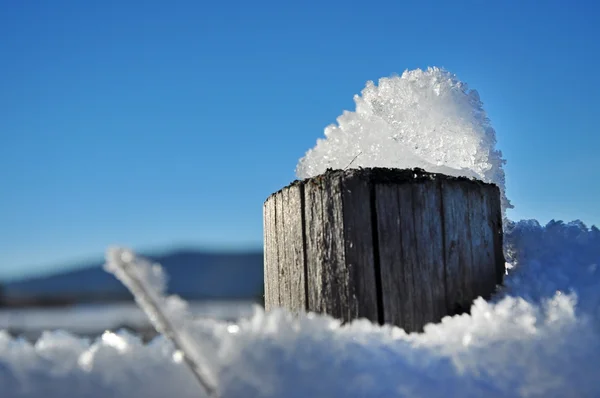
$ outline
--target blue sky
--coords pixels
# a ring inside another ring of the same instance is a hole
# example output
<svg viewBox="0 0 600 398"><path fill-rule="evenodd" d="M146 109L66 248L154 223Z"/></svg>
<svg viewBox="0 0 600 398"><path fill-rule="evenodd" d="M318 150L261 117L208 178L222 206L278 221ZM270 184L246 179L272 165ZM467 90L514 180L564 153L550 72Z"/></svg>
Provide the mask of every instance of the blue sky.
<svg viewBox="0 0 600 398"><path fill-rule="evenodd" d="M113 1L91 2L57 1L4 2L0 25L0 279L53 271L59 266L101 257L108 244L125 244L144 251L183 246L225 249L253 248L262 246L262 203L267 196L293 180L296 163L344 109L354 110L353 97L368 81L418 67L439 66L448 69L479 92L498 135L498 145L507 160L507 193L515 206L510 218L564 219L600 225L600 140L597 127L600 97L596 75L600 69L600 7L595 2L527 1L386 2L180 1Z"/></svg>

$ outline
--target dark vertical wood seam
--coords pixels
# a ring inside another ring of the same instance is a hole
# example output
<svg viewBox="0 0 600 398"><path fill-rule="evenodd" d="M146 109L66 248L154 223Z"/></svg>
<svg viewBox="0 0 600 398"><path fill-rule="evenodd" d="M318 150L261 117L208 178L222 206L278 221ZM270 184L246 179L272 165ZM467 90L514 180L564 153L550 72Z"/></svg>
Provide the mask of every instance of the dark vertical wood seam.
<svg viewBox="0 0 600 398"><path fill-rule="evenodd" d="M444 275L444 289L446 305L446 313L450 314L454 311L453 306L450 302L448 289L447 282L447 271L446 230L446 226L444 200L444 195L443 182L438 180L438 186L440 198L440 218L441 222L442 242L442 256Z"/></svg>
<svg viewBox="0 0 600 398"><path fill-rule="evenodd" d="M400 194L397 186L395 186L394 191L398 208L398 212L396 216L399 240L397 248L402 269L402 281L404 290L406 291L406 284L407 280L406 275L406 254L404 250L404 241L402 223L402 204L400 200ZM403 303L401 306L401 313L400 317L401 321L401 327L406 331L413 326L408 324L408 318L414 323L414 309L411 310L411 314L407 314ZM414 279L414 271L411 271L411 275ZM411 301L414 301L414 296ZM402 296L406 298L406 295Z"/></svg>
<svg viewBox="0 0 600 398"><path fill-rule="evenodd" d="M472 236L471 217L471 192L469 191L469 187L466 187L466 207L467 224L468 228L466 228L467 234L467 238L470 243L469 246L468 244L471 257L470 265L471 269L469 270L470 280L468 281L470 284L470 288L469 295L470 293L469 303L460 303L461 307L463 307L466 312L469 312L472 305L473 301L476 298L475 291L478 282L480 281L476 279L478 274L475 272L477 265L475 264L473 251L474 247ZM466 304L467 308L464 307ZM463 289L463 286L460 287ZM463 299L464 301L464 294Z"/></svg>
<svg viewBox="0 0 600 398"><path fill-rule="evenodd" d="M344 258L344 266L347 292L348 296L348 301L343 309L343 313L344 312L350 313L354 308L350 308L350 300L353 300L353 305L356 305L357 301L358 300L354 300L351 290L354 290L354 296L356 296L356 288L355 283L356 281L353 275L352 276L348 264L348 258L346 240L345 221L344 204L345 180L344 175L339 176L340 182L340 199L341 207L340 211L341 217L340 229L342 232L342 239Z"/></svg>
<svg viewBox="0 0 600 398"><path fill-rule="evenodd" d="M413 269L411 274L412 278L413 291L414 299L412 300L413 308L412 315L413 313L413 325L418 324L414 321L415 317L419 322L416 331L423 331L423 314L421 313L419 319L415 316L419 312L416 306L418 300L422 299L423 295L415 293L421 291L423 287L416 284L417 280L415 278L417 273L421 273L423 272L420 261L418 242L418 238L416 235L416 225L415 196L414 192L417 185L411 184L410 189L411 205L413 222L412 225L412 231L407 231L413 235L413 243L416 247L414 251L415 255L415 263L412 264ZM422 310L426 310L425 308L421 308Z"/></svg>
<svg viewBox="0 0 600 398"><path fill-rule="evenodd" d="M308 274L307 251L306 227L305 202L305 185L303 182L300 186L300 195L301 217L302 239L303 261L304 284L305 304L305 311L308 311Z"/></svg>
<svg viewBox="0 0 600 398"><path fill-rule="evenodd" d="M494 190L494 195L498 200L494 202L497 204L496 209L496 225L497 231L495 231L496 239L498 240L498 244L494 244L495 248L494 250L496 254L495 253L496 268L501 268L496 271L496 283L501 286L504 285L504 277L506 272L505 259L503 246L504 238L503 223L501 206L501 194L499 188L496 186Z"/></svg>
<svg viewBox="0 0 600 398"><path fill-rule="evenodd" d="M369 178L368 185L369 183L370 199L371 223L372 236L373 258L375 277L377 308L377 316L379 324L384 324L385 319L384 316L383 295L380 258L377 214L375 183Z"/></svg>
<svg viewBox="0 0 600 398"><path fill-rule="evenodd" d="M321 214L320 223L320 239L317 239L318 244L317 249L319 256L317 259L317 263L316 268L319 268L319 272L320 283L318 287L320 291L318 298L315 304L316 308L312 311L325 313L331 316L331 311L328 298L330 295L326 287L329 287L329 282L327 279L331 273L324 274L324 270L328 268L330 271L332 268L331 260L329 257L328 248L326 248L328 237L326 233L325 222L326 213L325 208L325 202L323 197L324 185L329 184L329 177L324 177L320 180L317 176L317 183ZM331 225L327 224L329 230L331 230ZM325 196L329 199L329 194ZM317 275L315 272L315 279Z"/></svg>

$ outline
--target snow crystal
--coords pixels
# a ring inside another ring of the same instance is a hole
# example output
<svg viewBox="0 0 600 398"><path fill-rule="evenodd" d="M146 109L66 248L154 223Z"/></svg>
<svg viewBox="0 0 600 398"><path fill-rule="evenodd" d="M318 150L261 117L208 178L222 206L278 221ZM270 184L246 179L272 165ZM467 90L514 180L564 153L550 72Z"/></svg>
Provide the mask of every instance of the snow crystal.
<svg viewBox="0 0 600 398"><path fill-rule="evenodd" d="M425 71L418 69L405 72L401 75L380 79L377 86L369 80L361 94L354 97L356 112L345 112L337 118L337 123L325 128L325 139L319 139L315 147L307 152L304 158L300 159L296 171L298 178L309 178L325 172L327 168L337 169L367 167L412 168L418 167L428 171L450 175L472 177L498 185L501 191L503 210L512 207L505 194L505 175L502 167L505 162L500 151L495 149L496 141L495 132L491 125L477 91L471 90L453 74L439 68L429 68Z"/></svg>
<svg viewBox="0 0 600 398"><path fill-rule="evenodd" d="M552 222L544 227L533 221L510 223L506 233L508 259L515 267L507 277L505 291L489 302L477 299L468 314L444 318L441 323L427 325L421 334L407 334L399 328L375 325L363 319L344 325L330 317L311 314L294 317L283 309L266 313L256 306L254 315L236 324L217 321L183 319L195 342L202 345L203 358L218 382L221 397L444 397L449 396L472 397L600 397L598 370L600 354L600 328L598 312L600 299L600 232L581 223ZM30 397L62 398L66 396L104 397L204 397L178 351L162 336L144 345L138 337L125 332L107 332L95 341L82 340L63 332L47 332L33 345L0 332L0 384L3 398ZM153 294L158 301L168 300L156 289Z"/></svg>

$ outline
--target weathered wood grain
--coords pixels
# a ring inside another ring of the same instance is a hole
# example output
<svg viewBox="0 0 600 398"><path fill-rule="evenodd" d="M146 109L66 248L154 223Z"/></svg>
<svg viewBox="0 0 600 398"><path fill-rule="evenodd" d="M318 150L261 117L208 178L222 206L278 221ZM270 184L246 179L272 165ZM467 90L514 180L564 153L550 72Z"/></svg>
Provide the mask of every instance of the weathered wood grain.
<svg viewBox="0 0 600 398"><path fill-rule="evenodd" d="M406 330L411 331L417 331L423 326L424 312L425 311L424 304L426 300L424 296L424 291L419 284L421 279L419 275L420 270L419 267L416 238L415 233L415 222L413 206L413 196L411 184L403 184L398 186L398 198L401 235L402 239L401 246L403 267L405 274L406 282L405 287L410 290L406 293L412 305L412 312L405 315L406 319Z"/></svg>
<svg viewBox="0 0 600 398"><path fill-rule="evenodd" d="M495 252L493 246L493 242L490 222L492 217L487 193L485 189L475 189L471 187L468 192L469 214L469 225L471 236L471 245L473 273L474 278L471 283L474 287L473 295L489 298L494 290L495 286L496 275Z"/></svg>
<svg viewBox="0 0 600 398"><path fill-rule="evenodd" d="M281 191L276 194L274 198L276 215L275 220L275 233L277 244L277 249L278 295L278 301L277 299L278 306L285 308L288 303L287 297L288 293L285 289L287 282L287 274L289 271L286 255L286 246L284 228L286 222L285 217L283 198L283 192Z"/></svg>
<svg viewBox="0 0 600 398"><path fill-rule="evenodd" d="M305 206L304 210L305 218L305 240L307 297L307 308L311 311L322 312L326 309L319 307L322 300L323 273L322 269L324 265L325 256L324 249L324 231L322 227L323 222L322 191L321 181L314 180L310 180L304 185L305 195Z"/></svg>
<svg viewBox="0 0 600 398"><path fill-rule="evenodd" d="M321 265L322 279L322 301L316 306L323 308L324 312L340 319L348 320L347 312L349 303L348 290L348 280L343 239L343 226L341 194L341 177L332 175L323 179L322 186L322 203L323 215L321 227L323 231L324 242L322 242L323 254ZM309 285L309 289L315 285Z"/></svg>
<svg viewBox="0 0 600 398"><path fill-rule="evenodd" d="M283 245L279 245L279 264L285 264L285 267L279 267L279 281L280 305L296 313L306 310L304 258L302 192L302 186L294 186L277 194L276 198L277 204L277 210L283 216L278 218L277 227L277 235L278 243L283 241Z"/></svg>
<svg viewBox="0 0 600 398"><path fill-rule="evenodd" d="M446 299L443 239L440 185L435 181L425 181L420 183L412 184L413 196L413 205L415 240L417 249L418 263L418 268L416 285L422 290L422 305L424 309L421 322L423 327L426 323L437 322L447 314Z"/></svg>
<svg viewBox="0 0 600 398"><path fill-rule="evenodd" d="M326 313L346 321L361 317L365 317L377 321L378 306L371 222L371 215L368 207L370 196L369 184L359 177L350 174L343 176L339 175L317 179L304 185L305 193L305 223L308 305L308 310Z"/></svg>
<svg viewBox="0 0 600 398"><path fill-rule="evenodd" d="M496 285L502 285L506 271L506 265L503 248L503 232L502 227L503 223L502 216L500 189L496 186L489 186L486 188L490 191L488 195L491 201L490 208L492 229L493 231L494 261L496 265L496 279L495 281Z"/></svg>
<svg viewBox="0 0 600 398"><path fill-rule="evenodd" d="M379 309L380 301L378 285L377 266L375 262L376 251L374 239L374 229L371 198L371 188L369 182L360 173L349 171L343 175L342 184L343 228L345 259L345 263L348 269L349 307L348 315L350 319L367 318L382 322L380 318L381 314Z"/></svg>
<svg viewBox="0 0 600 398"><path fill-rule="evenodd" d="M417 170L359 169L330 171L320 176L295 183L270 196L264 204L265 270L265 305L267 310L281 306L296 313L305 310L328 314L344 321L365 317L375 322L395 324L410 332L419 331L429 322L438 322L446 315L467 310L478 295L489 297L502 279L504 271L499 190L495 186L465 179L432 174Z"/></svg>
<svg viewBox="0 0 600 398"><path fill-rule="evenodd" d="M480 226L483 245L481 249L485 263L480 264L480 270L483 280L483 289L481 294L484 298L489 299L496 288L497 269L495 261L496 252L494 246L495 239L494 236L494 223L495 213L492 207L493 203L491 197L492 190L486 186L481 190L483 220Z"/></svg>
<svg viewBox="0 0 600 398"><path fill-rule="evenodd" d="M443 206L442 213L444 224L445 267L446 273L446 298L448 315L461 313L469 308L474 296L473 285L474 280L471 249L472 243L470 230L468 192L464 186L441 180L441 187L443 198Z"/></svg>
<svg viewBox="0 0 600 398"><path fill-rule="evenodd" d="M349 275L345 260L343 229L343 219L341 189L341 177L337 176L331 177L327 176L312 183L305 185L305 200L306 204L305 211L306 222L308 226L306 233L307 246L306 251L307 260L308 306L310 310L325 313L344 320L350 319Z"/></svg>
<svg viewBox="0 0 600 398"><path fill-rule="evenodd" d="M402 234L398 191L398 187L393 184L379 184L375 186L376 220L378 231L378 246L379 254L383 312L383 322L402 326L408 331L414 331L413 326L414 311L412 292L413 282L411 272L407 272L411 265L406 262L403 256L402 243Z"/></svg>
<svg viewBox="0 0 600 398"><path fill-rule="evenodd" d="M265 310L271 310L279 306L279 272L278 270L279 260L277 252L278 248L278 244L276 232L276 218L275 197L272 197L264 203L264 257L265 261L264 268L265 275L264 279L265 283Z"/></svg>

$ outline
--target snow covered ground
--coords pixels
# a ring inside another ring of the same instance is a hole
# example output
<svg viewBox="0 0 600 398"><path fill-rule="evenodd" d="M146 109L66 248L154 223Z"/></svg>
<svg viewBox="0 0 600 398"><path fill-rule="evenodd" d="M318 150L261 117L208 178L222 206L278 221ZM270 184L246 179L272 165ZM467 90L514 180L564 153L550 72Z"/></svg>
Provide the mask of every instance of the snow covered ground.
<svg viewBox="0 0 600 398"><path fill-rule="evenodd" d="M444 319L440 324L427 326L424 333L407 335L400 329L387 326L381 327L362 320L343 326L333 319L312 314L296 320L282 310L266 314L257 307L253 316L236 324L217 321L192 321L187 325L197 344L204 364L215 379L222 397L444 397L449 396L472 397L600 397L600 231L575 223L568 224L554 223L542 227L532 220L510 225L505 239L515 266L506 279L506 290L490 302L476 300L469 314ZM167 340L160 337L146 345L129 333L106 333L96 341L82 340L64 332L47 332L33 345L0 332L0 384L4 398L21 397L195 397L203 396L195 379Z"/></svg>
<svg viewBox="0 0 600 398"><path fill-rule="evenodd" d="M477 299L468 314L443 319L440 324L426 326L423 333L408 335L399 328L375 325L363 319L344 326L331 317L309 314L296 318L281 310L265 313L257 307L251 316L234 324L216 320L193 320L185 303L175 297L162 297L164 279L160 267L134 262L150 288L150 301L139 300L146 308L157 302L166 312L207 379L217 388L220 397L548 397L600 397L600 231L578 221L570 223L553 222L541 227L535 220L515 222L504 220L506 255L511 267L503 290L489 302ZM477 94L444 70L431 69L380 80L378 88L371 82L356 99L357 112L347 112L325 131L326 137L300 161L297 171L300 177L314 175L327 167L344 168L358 155L352 166L423 167L432 171L474 176L500 185L505 209L511 207L505 193L501 153L495 149L495 136ZM142 398L175 396L179 398L206 396L181 356L164 337L159 337L147 344L129 333L108 333L93 341L77 338L65 332L46 332L34 345L0 332L0 393L2 398L31 397L113 397ZM141 289L109 261L108 268L135 292Z"/></svg>

